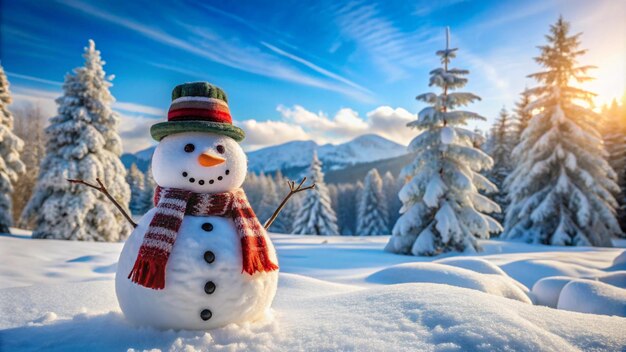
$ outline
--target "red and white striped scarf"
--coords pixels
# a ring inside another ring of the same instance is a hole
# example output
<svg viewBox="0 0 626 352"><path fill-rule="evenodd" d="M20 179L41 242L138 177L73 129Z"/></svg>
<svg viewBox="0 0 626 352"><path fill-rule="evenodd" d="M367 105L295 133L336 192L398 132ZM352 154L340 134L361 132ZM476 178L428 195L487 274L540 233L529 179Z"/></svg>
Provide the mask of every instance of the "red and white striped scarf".
<svg viewBox="0 0 626 352"><path fill-rule="evenodd" d="M169 256L175 243L184 215L203 216L219 216L232 218L241 240L243 262L242 271L251 275L257 272L270 272L278 269L277 265L271 262L267 246L266 231L260 223L252 209L243 190L239 188L229 192L215 194L199 193L178 189L157 187L155 191L155 202L157 210L148 227L133 268L128 277L132 281L148 288L161 289L165 288L165 271Z"/></svg>

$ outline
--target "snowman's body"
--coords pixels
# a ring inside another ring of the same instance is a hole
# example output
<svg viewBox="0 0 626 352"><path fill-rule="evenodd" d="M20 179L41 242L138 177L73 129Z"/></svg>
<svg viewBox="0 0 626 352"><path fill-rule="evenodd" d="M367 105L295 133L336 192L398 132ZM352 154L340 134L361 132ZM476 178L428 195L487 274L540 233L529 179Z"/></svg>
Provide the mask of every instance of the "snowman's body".
<svg viewBox="0 0 626 352"><path fill-rule="evenodd" d="M161 289L147 288L131 281L128 276L132 269L149 225L157 209L151 209L141 220L127 241L120 256L116 276L116 292L121 309L129 321L138 325L162 328L203 330L226 325L262 319L269 311L277 287L278 271L258 272L251 275L242 271L242 256L241 239L231 218L212 216L197 216L185 215L168 259L165 274L165 287ZM198 193L220 193L240 187L246 175L246 157L238 144L230 138L207 133L192 132L176 134L165 138L157 146L152 162L155 181L161 186L187 189ZM276 252L268 239L269 256L273 263L277 263ZM223 160L213 166L213 161L207 162L207 157Z"/></svg>
<svg viewBox="0 0 626 352"><path fill-rule="evenodd" d="M223 326L228 324L262 319L267 313L275 294L278 275L276 271L251 275L241 272L241 251L240 240L231 219L212 216L205 217L185 216L166 269L166 287L162 290L154 290L135 284L126 277L132 268L145 232L156 209L153 209L143 217L125 245L119 260L116 281L116 290L120 306L128 319L135 324L163 328L203 330ZM211 318L205 321L201 317L202 311L208 309L211 313ZM269 243L272 260L277 261L273 246ZM204 259L206 252L209 259L214 258L211 264ZM211 231L203 230L203 224L206 229L213 227Z"/></svg>

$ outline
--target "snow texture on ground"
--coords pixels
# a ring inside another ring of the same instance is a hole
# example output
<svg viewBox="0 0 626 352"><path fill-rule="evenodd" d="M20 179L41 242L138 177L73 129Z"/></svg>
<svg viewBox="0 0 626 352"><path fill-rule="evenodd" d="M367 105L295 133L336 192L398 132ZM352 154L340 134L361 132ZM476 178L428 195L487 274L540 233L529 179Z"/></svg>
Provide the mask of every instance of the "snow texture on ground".
<svg viewBox="0 0 626 352"><path fill-rule="evenodd" d="M549 276L562 276L571 281L559 289L576 299L583 295L587 301L623 298L624 251L618 248L568 248L539 246L498 241L482 241L483 252L474 256L450 255L428 258L395 255L382 251L388 236L362 238L273 235L281 266L278 293L273 305L273 318L267 321L230 326L206 332L188 331L162 331L131 326L119 311L114 289L115 266L122 244L31 240L24 233L0 236L0 252L4 265L0 266L0 351L133 350L191 351L195 350L260 351L327 351L332 350L387 351L459 351L464 350L487 351L527 350L540 351L618 351L626 349L626 317L579 313L530 304L529 299L540 299L532 285ZM435 279L442 272L448 279Z"/></svg>

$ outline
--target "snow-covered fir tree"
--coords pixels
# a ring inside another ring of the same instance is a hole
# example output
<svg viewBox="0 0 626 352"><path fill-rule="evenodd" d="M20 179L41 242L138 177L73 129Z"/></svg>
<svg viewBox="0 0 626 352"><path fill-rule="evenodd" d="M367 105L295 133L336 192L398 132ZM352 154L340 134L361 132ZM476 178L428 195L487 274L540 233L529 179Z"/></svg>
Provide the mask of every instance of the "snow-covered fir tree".
<svg viewBox="0 0 626 352"><path fill-rule="evenodd" d="M383 177L383 193L385 194L388 212L388 217L387 222L389 226L388 232L391 233L392 227L396 222L400 215L399 211L402 205L398 196L398 193L402 185L399 179L397 180L390 171L387 171Z"/></svg>
<svg viewBox="0 0 626 352"><path fill-rule="evenodd" d="M617 196L617 200L619 205L618 212L618 219L624 235L626 232L626 106L626 94L621 107L615 99L610 106L603 109L602 114L604 118L601 130L606 150L608 154L608 162L617 174L617 181L622 191Z"/></svg>
<svg viewBox="0 0 626 352"><path fill-rule="evenodd" d="M144 214L154 207L154 192L157 185L153 177L151 164L144 174L143 194L141 198L141 209L140 213Z"/></svg>
<svg viewBox="0 0 626 352"><path fill-rule="evenodd" d="M315 183L315 189L307 192L302 200L302 204L295 221L293 232L295 234L320 235L339 235L336 215L332 207L327 187L324 182L324 175L322 171L322 162L318 159L316 151L314 152L311 166L309 171L308 180Z"/></svg>
<svg viewBox="0 0 626 352"><path fill-rule="evenodd" d="M2 66L0 66L0 233L9 233L9 228L12 224L12 199L13 185L17 181L19 176L25 172L25 168L20 158L20 153L23 147L23 141L13 133L13 117L8 108L12 101L9 89L9 84L6 75Z"/></svg>
<svg viewBox="0 0 626 352"><path fill-rule="evenodd" d="M262 197L265 192L265 188L267 184L265 181L266 177L264 173L262 172L258 175L252 172L249 172L246 178L245 182L243 186L249 201L254 211L258 213Z"/></svg>
<svg viewBox="0 0 626 352"><path fill-rule="evenodd" d="M513 147L517 146L521 140L521 136L523 132L527 127L532 116L532 111L528 107L531 101L531 98L527 88L520 95L520 99L515 103L514 114L514 120L512 142Z"/></svg>
<svg viewBox="0 0 626 352"><path fill-rule="evenodd" d="M362 193L363 188L363 184L360 180L355 184L342 183L338 187L337 204L335 207L338 221L337 221L339 229L341 235L351 236L356 234L357 212L359 195Z"/></svg>
<svg viewBox="0 0 626 352"><path fill-rule="evenodd" d="M336 214L338 214L338 206L339 190L339 186L336 184L327 184L328 193L331 205ZM339 223L338 216L337 218L337 224Z"/></svg>
<svg viewBox="0 0 626 352"><path fill-rule="evenodd" d="M135 163L133 163L127 173L126 180L129 185L131 193L131 198L129 207L132 213L140 215L144 214L144 209L143 200L145 191L144 188L145 181L144 178L144 174L140 171Z"/></svg>
<svg viewBox="0 0 626 352"><path fill-rule="evenodd" d="M23 140L24 144L20 157L25 167L25 171L13 185L14 189L12 196L13 215L14 225L25 229L30 229L30 224L20 222L21 215L26 205L31 197L36 184L40 163L45 155L45 134L44 130L48 120L45 116L38 104L27 104L17 109L12 109L14 117L14 126L13 130L16 135Z"/></svg>
<svg viewBox="0 0 626 352"><path fill-rule="evenodd" d="M592 93L570 85L571 81L584 82L591 78L586 73L592 66L581 66L577 64L578 57L587 51L579 48L581 34L570 35L570 24L561 18L550 29L550 34L546 36L548 44L540 46L540 55L534 60L543 67L543 71L529 75L540 84L528 91L534 99L528 108L539 112L532 117L513 153L517 165L507 181L511 202L506 218L504 238L522 240L527 242L557 245L596 246L612 246L611 237L621 233L615 214L616 202L612 194L618 190L615 180L615 173L606 161L601 137L594 127L599 116L580 102L591 103Z"/></svg>
<svg viewBox="0 0 626 352"><path fill-rule="evenodd" d="M279 195L275 179L270 176L265 176L263 181L264 183L263 192L258 210L257 216L263 225L271 217L281 201L282 200ZM270 231L278 232L282 232L281 226L276 226L282 223L276 224L276 220L271 226Z"/></svg>
<svg viewBox="0 0 626 352"><path fill-rule="evenodd" d="M103 69L104 62L95 48L94 42L90 40L84 52L85 65L75 69L73 74L67 74L63 86L64 95L56 100L59 114L50 120L50 126L46 128L47 141L45 157L42 162L35 191L25 210L24 217L34 219L35 227L32 237L77 240L108 241L118 241L126 238L131 228L123 216L103 194L81 185L71 184L66 179L82 179L92 183L98 178L107 186L109 193L127 210L130 197L130 191L125 179L126 171L119 158L122 151L121 140L117 132L120 117L110 109L114 99L109 90L111 84Z"/></svg>
<svg viewBox="0 0 626 352"><path fill-rule="evenodd" d="M358 215L357 235L362 236L384 235L388 233L388 225L387 221L388 217L387 200L383 192L383 182L376 168L368 172L365 178L363 190L359 198Z"/></svg>
<svg viewBox="0 0 626 352"><path fill-rule="evenodd" d="M512 171L513 164L511 160L511 154L514 147L513 144L514 132L512 128L512 120L507 110L503 107L500 111L498 117L493 124L490 135L490 147L488 152L493 160L493 166L486 174L490 181L498 187L498 191L493 194L492 198L499 206L502 212L498 212L491 215L500 222L504 222L504 213L508 203L506 192L504 186L504 182L507 177Z"/></svg>
<svg viewBox="0 0 626 352"><path fill-rule="evenodd" d="M430 71L430 85L442 89L439 93L427 93L419 95L416 99L429 105L420 111L417 120L410 122L408 126L422 131L412 141L407 149L415 155L414 161L402 170L400 177L408 180L399 193L402 204L401 215L393 228L392 235L385 249L397 253L419 255L433 255L449 251L475 251L478 247L476 238L488 238L490 233L502 230L499 223L484 213L490 213L499 210L497 204L480 194L478 190L497 191L496 187L478 172L492 166L492 158L472 145L476 133L463 127L469 119L485 119L476 113L456 109L467 105L481 98L471 93L452 92L466 85L468 70L449 67L450 62L456 55L457 49L448 47L449 36L446 31L446 48L435 53L440 57L442 67Z"/></svg>
<svg viewBox="0 0 626 352"><path fill-rule="evenodd" d="M272 225L271 230L279 233L284 233L288 234L293 233L293 226L298 212L301 206L302 198L302 193L297 193L291 197L282 210L274 222L278 223L275 230L274 229L274 224ZM285 196L287 192L285 189L285 194L280 196ZM284 182L281 184L286 185Z"/></svg>

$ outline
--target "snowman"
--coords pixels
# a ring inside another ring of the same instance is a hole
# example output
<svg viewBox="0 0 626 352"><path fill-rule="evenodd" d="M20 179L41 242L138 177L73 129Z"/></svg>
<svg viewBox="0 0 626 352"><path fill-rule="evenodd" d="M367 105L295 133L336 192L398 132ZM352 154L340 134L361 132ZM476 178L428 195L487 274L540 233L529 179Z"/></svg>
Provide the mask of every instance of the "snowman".
<svg viewBox="0 0 626 352"><path fill-rule="evenodd" d="M233 125L225 94L221 89L206 82L196 82L179 85L173 91L167 122L157 123L151 127L151 134L158 143L152 159L152 173L158 186L155 192L155 207L143 216L126 242L120 256L116 276L116 293L121 308L126 318L136 325L170 329L206 330L234 323L248 322L263 319L268 313L277 288L278 268L275 250L264 229L252 210L241 187L247 172L247 158L238 142L244 139L244 131Z"/></svg>

